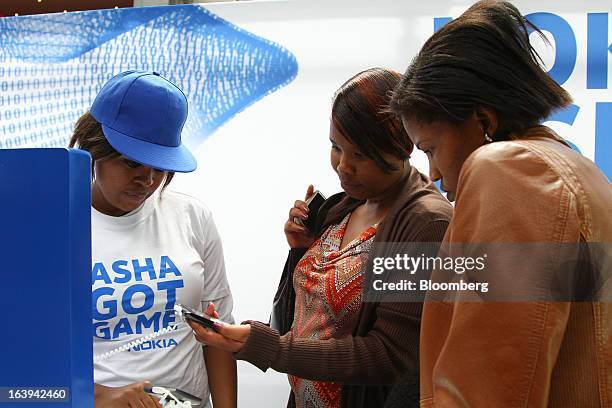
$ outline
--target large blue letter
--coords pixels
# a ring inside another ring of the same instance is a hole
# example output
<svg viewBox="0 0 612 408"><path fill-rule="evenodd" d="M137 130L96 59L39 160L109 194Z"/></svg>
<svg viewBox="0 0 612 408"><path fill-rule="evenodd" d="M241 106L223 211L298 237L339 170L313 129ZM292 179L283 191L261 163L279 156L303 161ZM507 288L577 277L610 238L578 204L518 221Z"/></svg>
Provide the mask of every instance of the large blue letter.
<svg viewBox="0 0 612 408"><path fill-rule="evenodd" d="M180 272L176 266L168 256L161 256L160 265L159 278L161 279L165 278L168 273L172 273L176 276L182 276Z"/></svg>
<svg viewBox="0 0 612 408"><path fill-rule="evenodd" d="M92 292L93 314L93 320L107 320L113 318L117 315L117 302L113 299L102 302L102 306L109 311L106 313L101 313L97 308L97 304L100 297L104 295L112 296L115 290L112 288L106 287L102 287L97 289Z"/></svg>
<svg viewBox="0 0 612 408"><path fill-rule="evenodd" d="M123 277L115 277L114 282L117 283L128 283L131 279L131 273L129 269L125 268L129 263L125 260L118 260L112 263L112 270L117 274Z"/></svg>
<svg viewBox="0 0 612 408"><path fill-rule="evenodd" d="M111 284L112 282L105 268L103 263L99 262L94 264L92 271L92 285L96 283L96 281L100 280L107 284Z"/></svg>
<svg viewBox="0 0 612 408"><path fill-rule="evenodd" d="M154 265L153 267L153 262L151 258L145 258L145 266L140 266L138 259L132 260L132 263L134 275L134 279L137 281L143 281L142 276L141 276L143 272L148 272L150 280L154 280L157 278Z"/></svg>
<svg viewBox="0 0 612 408"><path fill-rule="evenodd" d="M612 102L598 102L596 105L596 114L595 149L595 161L598 166L604 173L607 176L608 180L612 180Z"/></svg>
<svg viewBox="0 0 612 408"><path fill-rule="evenodd" d="M176 289L184 287L183 279L178 279L180 280L166 281L162 282L158 282L157 287L158 290L167 290L167 297L166 310L173 310L176 300Z"/></svg>
<svg viewBox="0 0 612 408"><path fill-rule="evenodd" d="M155 295L152 289L148 286L141 284L137 284L131 286L126 289L123 295L122 300L122 306L124 311L129 314L137 314L142 313L148 310L153 306ZM134 307L132 304L132 298L136 293L140 293L144 294L145 298L144 304L140 307Z"/></svg>
<svg viewBox="0 0 612 408"><path fill-rule="evenodd" d="M556 48L555 61L548 73L555 81L561 85L567 81L573 72L576 63L577 53L577 47L575 35L570 25L564 19L557 15L550 13L533 13L524 17L540 29L550 32L554 39Z"/></svg>
<svg viewBox="0 0 612 408"><path fill-rule="evenodd" d="M612 44L608 44L608 13L588 13L587 52L587 89L607 89L608 69L608 52L612 52Z"/></svg>

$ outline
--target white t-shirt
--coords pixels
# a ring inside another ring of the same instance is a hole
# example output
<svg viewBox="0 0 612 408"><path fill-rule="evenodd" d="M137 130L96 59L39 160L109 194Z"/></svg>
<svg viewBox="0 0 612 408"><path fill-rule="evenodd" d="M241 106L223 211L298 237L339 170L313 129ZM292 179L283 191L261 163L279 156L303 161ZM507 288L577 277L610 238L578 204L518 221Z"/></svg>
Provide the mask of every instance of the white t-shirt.
<svg viewBox="0 0 612 408"><path fill-rule="evenodd" d="M221 241L210 212L198 199L180 193L164 190L153 195L135 211L120 217L107 216L92 208L92 292L94 335L94 355L98 356L175 323L174 305L180 303L197 310L204 310L209 301L213 301L222 320L232 322L232 299L226 276ZM147 380L158 386L175 387L202 398L206 407L209 397L208 382L201 344L196 341L189 327L183 324L177 329L131 349L94 364L94 378L96 383L116 387Z"/></svg>

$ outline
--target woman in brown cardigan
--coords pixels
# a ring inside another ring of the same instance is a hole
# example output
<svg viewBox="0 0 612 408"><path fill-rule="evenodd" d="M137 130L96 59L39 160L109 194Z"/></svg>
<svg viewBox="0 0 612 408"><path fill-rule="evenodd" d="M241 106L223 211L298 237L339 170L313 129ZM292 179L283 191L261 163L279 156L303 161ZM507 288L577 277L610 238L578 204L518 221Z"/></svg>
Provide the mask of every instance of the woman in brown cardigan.
<svg viewBox="0 0 612 408"><path fill-rule="evenodd" d="M401 75L393 71L376 68L359 73L343 84L334 97L330 127L331 163L340 180L344 191L329 198L317 214L310 214L304 201L296 201L285 225L285 232L291 248L281 282L289 283L289 287L279 287L282 316L273 316L276 329L254 320L241 325L217 325L216 333L192 324L197 339L211 346L235 352L236 359L249 361L264 371L270 368L288 374L292 390L289 406L327 407L382 407L391 386L403 377L414 383L416 404L418 400L418 363L421 304L417 302L364 302L364 289L379 247L373 244L380 242L441 242L453 210L428 179L411 166L408 161L413 145L397 119L385 112L389 94L400 81ZM303 220L317 216L314 234L293 221L296 217ZM307 196L313 193L310 185ZM214 308L207 311L214 315Z"/></svg>

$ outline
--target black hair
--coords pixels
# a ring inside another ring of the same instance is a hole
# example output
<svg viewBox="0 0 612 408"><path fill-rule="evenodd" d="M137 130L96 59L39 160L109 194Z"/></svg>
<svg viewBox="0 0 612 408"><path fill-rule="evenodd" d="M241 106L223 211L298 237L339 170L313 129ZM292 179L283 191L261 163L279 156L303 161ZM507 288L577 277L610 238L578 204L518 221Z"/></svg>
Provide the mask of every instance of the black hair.
<svg viewBox="0 0 612 408"><path fill-rule="evenodd" d="M398 169L386 161L380 152L394 155L400 159L405 160L409 158L413 145L398 118L387 110L392 90L400 83L401 74L392 70L381 68L372 68L357 74L344 83L336 92L333 98L332 109L332 122L337 129L366 156L375 161L379 168L386 172Z"/></svg>
<svg viewBox="0 0 612 408"><path fill-rule="evenodd" d="M498 116L497 132L489 136L494 140L507 140L511 134L517 135L549 116L552 111L566 106L572 102L570 95L543 70L541 59L529 41L529 29L535 31L548 43L542 32L523 17L517 8L508 2L491 0L483 0L474 4L458 18L450 22L429 38L421 50L411 63L391 99L390 108L394 113L422 122L445 121L457 124L464 121L480 108L489 108Z"/></svg>

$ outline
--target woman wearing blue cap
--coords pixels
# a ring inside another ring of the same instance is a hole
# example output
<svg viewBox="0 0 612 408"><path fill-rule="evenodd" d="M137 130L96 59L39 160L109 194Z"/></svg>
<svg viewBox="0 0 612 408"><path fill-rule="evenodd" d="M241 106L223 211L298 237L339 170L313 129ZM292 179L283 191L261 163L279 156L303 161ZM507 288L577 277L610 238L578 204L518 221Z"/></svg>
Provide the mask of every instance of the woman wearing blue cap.
<svg viewBox="0 0 612 408"><path fill-rule="evenodd" d="M232 297L226 277L221 241L210 212L200 201L187 195L165 190L175 172L191 172L197 167L196 160L181 141L181 132L187 116L187 99L179 88L154 72L128 71L115 76L104 85L89 111L78 120L70 145L88 151L92 157L92 291L94 334L94 355L101 356L134 340L176 324L174 305L180 303L201 311L212 300L223 320L232 321ZM216 407L236 407L236 365L231 353L201 347L192 336L189 327L179 327L151 340L132 347L128 351L94 362L96 408L160 407L158 400L146 393L145 389L154 385L181 389L206 401L203 405L209 407L209 392Z"/></svg>

